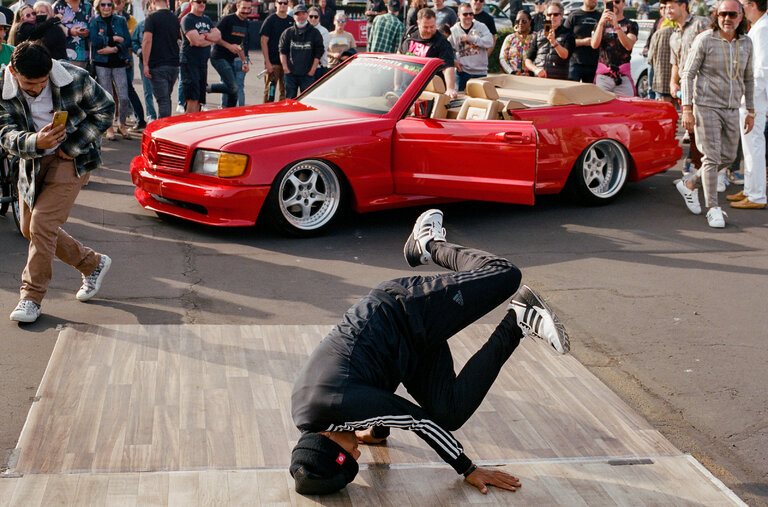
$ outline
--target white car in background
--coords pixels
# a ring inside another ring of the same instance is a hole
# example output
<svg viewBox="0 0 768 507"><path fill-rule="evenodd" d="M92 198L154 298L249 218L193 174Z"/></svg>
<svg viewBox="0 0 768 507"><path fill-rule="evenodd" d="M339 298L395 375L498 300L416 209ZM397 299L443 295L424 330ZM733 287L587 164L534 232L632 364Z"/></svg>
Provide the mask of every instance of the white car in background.
<svg viewBox="0 0 768 507"><path fill-rule="evenodd" d="M655 20L645 19L635 19L634 21L638 23L639 32L637 41L633 47L631 61L631 73L633 81L635 85L636 95L643 98L648 98L650 89L649 72L649 67L647 61L647 57L643 54L646 43L650 35Z"/></svg>

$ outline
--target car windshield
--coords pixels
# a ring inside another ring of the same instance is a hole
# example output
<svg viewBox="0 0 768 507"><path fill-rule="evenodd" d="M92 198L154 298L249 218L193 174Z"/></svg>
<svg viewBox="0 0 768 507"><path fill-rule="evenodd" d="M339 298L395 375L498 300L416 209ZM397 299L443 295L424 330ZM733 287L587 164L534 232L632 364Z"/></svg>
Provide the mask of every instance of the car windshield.
<svg viewBox="0 0 768 507"><path fill-rule="evenodd" d="M388 58L356 58L301 97L300 102L312 106L330 106L348 110L377 114L387 114L403 92L425 65Z"/></svg>

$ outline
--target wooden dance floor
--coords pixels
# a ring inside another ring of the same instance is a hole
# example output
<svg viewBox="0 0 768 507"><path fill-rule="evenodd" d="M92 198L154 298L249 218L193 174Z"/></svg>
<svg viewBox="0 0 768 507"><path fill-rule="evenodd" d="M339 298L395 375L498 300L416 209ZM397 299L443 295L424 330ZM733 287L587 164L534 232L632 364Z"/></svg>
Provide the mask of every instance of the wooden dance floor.
<svg viewBox="0 0 768 507"><path fill-rule="evenodd" d="M295 374L330 326L94 326L66 328L61 332L14 453L10 470L0 478L0 507L50 505L398 505L674 505L744 505L692 457L681 453L571 356L557 356L539 342L528 339L513 354L480 409L456 435L471 458L482 465L493 465L519 476L524 487L513 493L491 488L486 496L467 484L422 441L409 432L394 430L386 446L362 446L361 473L345 490L327 497L303 497L294 492L288 470L291 449L300 435L290 419L290 393ZM458 369L492 332L492 326L475 324L450 341Z"/></svg>

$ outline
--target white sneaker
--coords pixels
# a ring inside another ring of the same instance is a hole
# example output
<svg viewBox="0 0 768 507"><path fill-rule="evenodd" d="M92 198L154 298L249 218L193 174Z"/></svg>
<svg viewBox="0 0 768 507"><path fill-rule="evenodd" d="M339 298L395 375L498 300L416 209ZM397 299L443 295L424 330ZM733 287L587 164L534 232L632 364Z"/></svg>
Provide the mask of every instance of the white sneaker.
<svg viewBox="0 0 768 507"><path fill-rule="evenodd" d="M83 284L76 294L76 299L82 302L87 301L94 297L99 290L105 276L111 265L111 259L107 255L101 254L101 258L98 266L92 273L86 276L83 276Z"/></svg>
<svg viewBox="0 0 768 507"><path fill-rule="evenodd" d="M569 337L563 325L543 299L527 286L523 285L513 297L507 308L508 311L513 310L516 315L518 324L525 336L531 335L545 341L559 353L564 354L568 353L570 349Z"/></svg>
<svg viewBox="0 0 768 507"><path fill-rule="evenodd" d="M421 214L417 219L413 229L404 246L404 256L407 263L412 267L427 264L432 260L431 255L427 248L428 241L446 241L445 236L445 230L442 226L443 216L442 210L432 209Z"/></svg>
<svg viewBox="0 0 768 507"><path fill-rule="evenodd" d="M718 171L717 180L717 193L726 191L728 180L727 182L727 178L726 169L722 169Z"/></svg>
<svg viewBox="0 0 768 507"><path fill-rule="evenodd" d="M185 106L180 104L178 106L177 104L176 111L178 113L185 113Z"/></svg>
<svg viewBox="0 0 768 507"><path fill-rule="evenodd" d="M709 226L715 228L724 228L726 223L725 218L728 214L722 211L720 206L710 208L707 214L707 218Z"/></svg>
<svg viewBox="0 0 768 507"><path fill-rule="evenodd" d="M13 321L25 323L31 323L36 321L40 315L41 311L41 307L33 301L25 299L21 299L15 309L10 313L10 320Z"/></svg>
<svg viewBox="0 0 768 507"><path fill-rule="evenodd" d="M696 215L701 214L702 210L699 202L698 193L697 189L691 190L688 188L683 180L677 180L676 187L681 195L683 196L686 205L691 212Z"/></svg>

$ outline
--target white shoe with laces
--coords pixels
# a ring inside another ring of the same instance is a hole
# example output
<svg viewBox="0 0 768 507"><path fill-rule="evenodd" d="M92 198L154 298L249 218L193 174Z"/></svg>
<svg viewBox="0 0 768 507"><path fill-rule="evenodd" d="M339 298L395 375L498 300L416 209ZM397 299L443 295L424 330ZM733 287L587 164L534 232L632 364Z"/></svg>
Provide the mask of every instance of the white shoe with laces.
<svg viewBox="0 0 768 507"><path fill-rule="evenodd" d="M25 323L31 323L36 321L40 315L41 311L41 307L33 301L25 299L21 299L14 310L10 313L10 320L13 321Z"/></svg>
<svg viewBox="0 0 768 507"><path fill-rule="evenodd" d="M724 228L726 224L725 218L727 217L727 213L722 211L720 206L710 208L707 214L707 218L709 226L715 228Z"/></svg>
<svg viewBox="0 0 768 507"><path fill-rule="evenodd" d="M407 263L412 267L427 264L432 260L431 255L427 248L427 244L431 241L446 241L445 236L445 230L442 226L443 216L442 210L432 209L421 214L417 219L413 229L404 246L404 256Z"/></svg>
<svg viewBox="0 0 768 507"><path fill-rule="evenodd" d="M544 300L536 293L526 285L523 285L513 297L506 310L515 312L518 324L525 336L531 335L543 340L561 354L567 354L570 350L569 338L564 326Z"/></svg>
<svg viewBox="0 0 768 507"><path fill-rule="evenodd" d="M105 276L111 265L111 259L107 255L101 254L101 258L98 266L92 273L86 276L83 276L83 284L76 294L76 299L82 302L88 301L96 295L99 290Z"/></svg>
<svg viewBox="0 0 768 507"><path fill-rule="evenodd" d="M728 182L727 178L726 169L722 169L718 171L717 180L717 192L723 192L726 190Z"/></svg>
<svg viewBox="0 0 768 507"><path fill-rule="evenodd" d="M698 193L697 189L692 190L687 187L684 180L678 180L676 184L676 188L683 197L688 208L692 213L697 215L702 213L701 206L699 202Z"/></svg>

